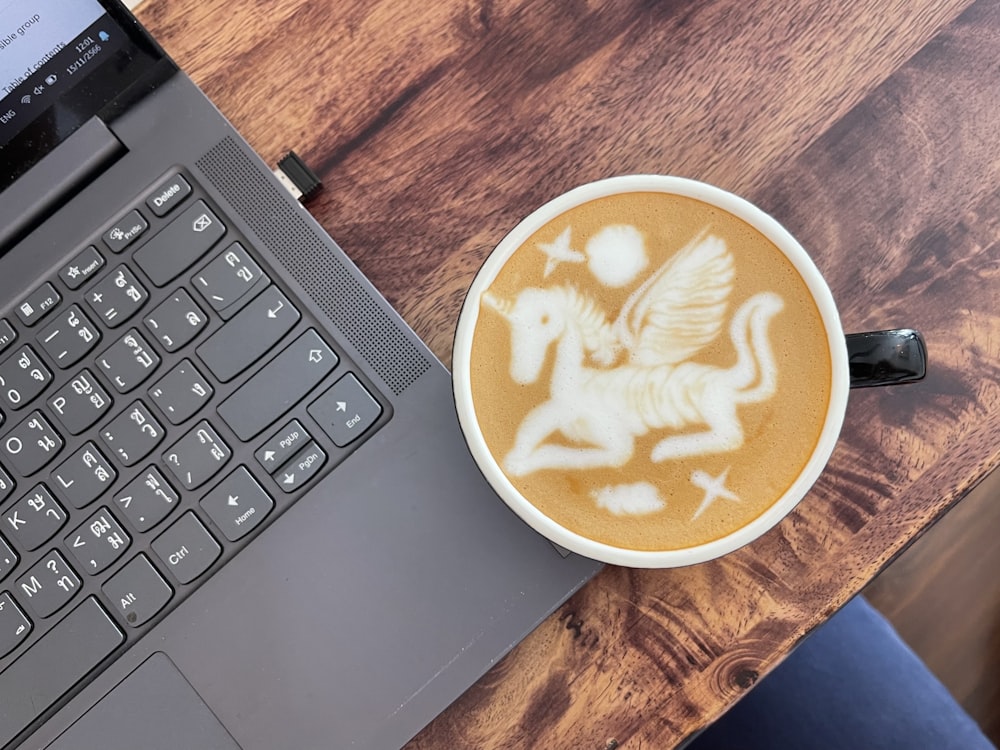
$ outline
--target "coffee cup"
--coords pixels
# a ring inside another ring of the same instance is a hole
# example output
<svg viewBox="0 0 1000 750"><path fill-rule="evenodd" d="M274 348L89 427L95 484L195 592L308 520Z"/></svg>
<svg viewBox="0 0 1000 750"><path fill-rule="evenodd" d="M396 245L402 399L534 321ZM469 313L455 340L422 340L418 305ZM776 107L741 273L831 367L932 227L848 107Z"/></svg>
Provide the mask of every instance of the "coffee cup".
<svg viewBox="0 0 1000 750"><path fill-rule="evenodd" d="M472 283L461 311L454 344L453 383L457 412L467 444L484 476L507 505L535 530L564 549L608 563L647 568L689 565L716 558L751 542L784 518L812 487L830 458L844 420L849 387L913 381L923 377L926 353L920 334L908 329L845 336L831 291L806 251L775 219L741 197L705 183L669 176L629 174L583 185L550 201L519 223L490 254Z"/></svg>

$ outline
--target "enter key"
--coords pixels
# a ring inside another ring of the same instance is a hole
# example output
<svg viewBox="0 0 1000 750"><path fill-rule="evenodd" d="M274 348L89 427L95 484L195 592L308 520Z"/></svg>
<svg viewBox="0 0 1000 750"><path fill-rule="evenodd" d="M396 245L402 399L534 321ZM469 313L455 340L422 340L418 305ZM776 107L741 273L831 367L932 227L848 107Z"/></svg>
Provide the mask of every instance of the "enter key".
<svg viewBox="0 0 1000 750"><path fill-rule="evenodd" d="M272 285L268 288L197 348L197 354L216 377L223 382L229 381L263 356L298 322L300 315L298 311L278 288Z"/></svg>

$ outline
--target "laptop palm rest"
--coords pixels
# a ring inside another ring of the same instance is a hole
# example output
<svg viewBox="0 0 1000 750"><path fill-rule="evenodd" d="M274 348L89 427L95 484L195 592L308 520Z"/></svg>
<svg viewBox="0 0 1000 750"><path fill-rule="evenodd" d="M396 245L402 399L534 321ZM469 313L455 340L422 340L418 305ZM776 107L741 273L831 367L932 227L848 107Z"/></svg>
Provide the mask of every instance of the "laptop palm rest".
<svg viewBox="0 0 1000 750"><path fill-rule="evenodd" d="M164 653L155 653L68 730L49 746L46 750L131 750L140 746L146 750L176 750L180 748L197 748L201 750L241 750L236 743Z"/></svg>

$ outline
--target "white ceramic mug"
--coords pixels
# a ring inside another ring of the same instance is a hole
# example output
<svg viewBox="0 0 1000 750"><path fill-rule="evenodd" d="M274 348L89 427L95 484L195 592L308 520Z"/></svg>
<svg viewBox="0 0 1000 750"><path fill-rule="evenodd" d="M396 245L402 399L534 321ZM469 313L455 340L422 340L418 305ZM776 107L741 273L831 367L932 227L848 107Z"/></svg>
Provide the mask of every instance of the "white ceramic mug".
<svg viewBox="0 0 1000 750"><path fill-rule="evenodd" d="M716 187L689 179L652 175L630 175L611 178L584 185L553 199L520 222L496 247L475 277L463 306L455 337L453 363L453 388L458 415L468 446L484 476L507 505L535 530L557 544L576 553L605 562L634 567L655 568L688 565L720 557L756 539L784 518L808 492L824 469L835 446L844 419L851 379L848 351L838 312L829 288L810 257L793 236L773 218L744 199ZM830 397L818 439L805 465L788 488L767 509L751 521L720 538L681 549L642 550L610 545L578 534L542 512L517 489L487 445L480 426L470 383L470 360L475 331L485 293L512 254L538 230L573 207L608 195L639 192L663 192L688 197L717 207L754 227L785 255L805 283L821 317L826 341L812 343L828 347L830 367ZM916 334L921 356L924 346Z"/></svg>

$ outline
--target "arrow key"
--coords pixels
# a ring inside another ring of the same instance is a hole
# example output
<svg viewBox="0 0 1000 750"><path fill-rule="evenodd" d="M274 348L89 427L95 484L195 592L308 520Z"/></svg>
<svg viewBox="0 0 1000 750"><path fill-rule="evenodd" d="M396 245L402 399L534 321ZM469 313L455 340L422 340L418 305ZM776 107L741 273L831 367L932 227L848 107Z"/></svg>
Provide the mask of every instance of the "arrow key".
<svg viewBox="0 0 1000 750"><path fill-rule="evenodd" d="M227 539L234 542L243 537L260 524L274 507L273 500L244 466L240 466L228 476L201 500L201 506Z"/></svg>
<svg viewBox="0 0 1000 750"><path fill-rule="evenodd" d="M382 414L383 408L379 402L351 372L342 377L322 396L308 407L308 411L338 447L346 447L367 432Z"/></svg>
<svg viewBox="0 0 1000 750"><path fill-rule="evenodd" d="M274 479L285 493L292 493L310 481L325 463L327 457L323 450L314 442L311 442L302 450L278 472L274 475Z"/></svg>
<svg viewBox="0 0 1000 750"><path fill-rule="evenodd" d="M298 450L312 439L310 435L303 427L298 420L293 420L283 428L283 429L264 444L255 454L257 461L268 473L273 474Z"/></svg>

